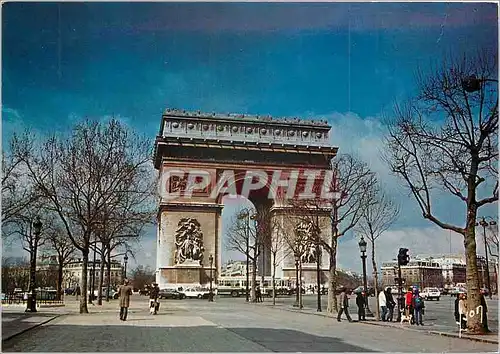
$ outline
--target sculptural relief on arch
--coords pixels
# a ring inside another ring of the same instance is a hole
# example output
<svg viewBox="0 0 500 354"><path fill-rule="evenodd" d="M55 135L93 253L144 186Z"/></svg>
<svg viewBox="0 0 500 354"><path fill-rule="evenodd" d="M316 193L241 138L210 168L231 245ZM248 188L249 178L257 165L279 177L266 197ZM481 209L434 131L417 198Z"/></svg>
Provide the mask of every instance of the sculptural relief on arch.
<svg viewBox="0 0 500 354"><path fill-rule="evenodd" d="M215 285L221 268L222 242L221 214L223 209L222 197L243 195L251 201L260 215L270 215L265 222L275 225L290 216L290 200L310 196L313 191L329 193L325 188L312 188L327 181L330 161L336 154L337 148L331 146L328 135L331 128L326 122L238 115L208 114L175 110L166 110L162 118L162 123L155 144L155 167L159 172L159 209L158 213L156 279L161 288L184 288L199 285L207 285L210 281L210 270ZM277 270L278 278L295 278L295 261L284 246ZM304 265L304 277L315 277L316 249L311 238L302 257ZM271 251L264 248L258 264L259 275L271 275ZM321 229L321 237L329 238L330 228L326 227ZM322 268L326 270L328 266L326 254L321 254ZM312 234L307 224L302 224L300 232ZM326 220L329 216L323 211L319 217ZM275 231L271 226L268 237ZM210 267L210 254L214 261Z"/></svg>

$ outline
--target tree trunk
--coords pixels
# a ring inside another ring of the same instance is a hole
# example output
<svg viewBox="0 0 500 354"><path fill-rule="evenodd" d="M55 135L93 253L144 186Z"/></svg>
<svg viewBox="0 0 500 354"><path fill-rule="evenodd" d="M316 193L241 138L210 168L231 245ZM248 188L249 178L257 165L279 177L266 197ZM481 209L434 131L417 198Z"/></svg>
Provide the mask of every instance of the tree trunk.
<svg viewBox="0 0 500 354"><path fill-rule="evenodd" d="M57 288L57 300L62 300L63 290L63 280L64 262L63 257L59 256L58 265L58 269Z"/></svg>
<svg viewBox="0 0 500 354"><path fill-rule="evenodd" d="M378 292L379 294L378 287L378 270L376 262L375 253L375 241L372 237L370 240L372 250L371 255L372 260L372 264L374 279L374 287L376 302L375 316L377 321L380 320L380 312L379 305ZM370 295L366 294L366 299L368 299Z"/></svg>
<svg viewBox="0 0 500 354"><path fill-rule="evenodd" d="M296 299L295 306L298 307L299 305L299 291L298 293L299 285L299 265L298 261L295 261L295 270L296 278L295 291Z"/></svg>
<svg viewBox="0 0 500 354"><path fill-rule="evenodd" d="M302 262L303 261L299 260L299 297L299 309L302 309L303 307L302 286L303 288L302 279Z"/></svg>
<svg viewBox="0 0 500 354"><path fill-rule="evenodd" d="M107 285L106 298L106 302L109 302L110 300L109 295L111 284L111 252L108 244L107 249L107 265L106 263L107 271Z"/></svg>
<svg viewBox="0 0 500 354"><path fill-rule="evenodd" d="M464 242L466 257L466 275L467 297L467 308L470 310L474 310L474 314L476 308L481 305L481 301L479 281L479 276L477 268L477 256L475 236L475 227L476 211L475 209L471 210L469 208L468 215L467 230L464 238ZM482 324L480 315L475 315L472 317L467 316L467 328L469 334L480 334L485 332Z"/></svg>
<svg viewBox="0 0 500 354"><path fill-rule="evenodd" d="M102 293L104 277L105 262L104 259L104 249L102 252L101 259L100 270L98 286L98 305L102 305Z"/></svg>
<svg viewBox="0 0 500 354"><path fill-rule="evenodd" d="M253 269L252 270L251 286L250 293L251 296L250 301L252 302L256 302L256 291L257 265L257 257L254 256L252 260Z"/></svg>
<svg viewBox="0 0 500 354"><path fill-rule="evenodd" d="M88 249L83 251L82 252L82 269L81 288L80 309L80 314L89 313L87 305L88 291L89 290L87 284L88 286L88 261L89 253Z"/></svg>
<svg viewBox="0 0 500 354"><path fill-rule="evenodd" d="M337 239L335 236L332 240L332 244L329 262L330 262L329 267L329 276L328 297L327 312L330 313L338 312L338 308L337 299L335 293L337 285L336 270L336 261L337 243Z"/></svg>
<svg viewBox="0 0 500 354"><path fill-rule="evenodd" d="M272 268L273 266L272 275L272 287L273 305L277 304L276 303L276 284L275 280L276 276L276 266L277 268L276 259L276 253L278 252L273 252L273 261Z"/></svg>

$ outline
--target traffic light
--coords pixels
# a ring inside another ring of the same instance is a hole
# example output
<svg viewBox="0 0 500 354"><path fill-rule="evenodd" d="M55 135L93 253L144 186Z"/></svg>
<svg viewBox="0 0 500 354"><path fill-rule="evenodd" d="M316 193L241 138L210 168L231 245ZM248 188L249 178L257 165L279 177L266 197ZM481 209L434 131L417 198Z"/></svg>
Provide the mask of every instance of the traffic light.
<svg viewBox="0 0 500 354"><path fill-rule="evenodd" d="M410 259L409 255L408 254L408 249L406 248L401 248L399 249L398 258L398 265L399 265L403 266L408 264Z"/></svg>

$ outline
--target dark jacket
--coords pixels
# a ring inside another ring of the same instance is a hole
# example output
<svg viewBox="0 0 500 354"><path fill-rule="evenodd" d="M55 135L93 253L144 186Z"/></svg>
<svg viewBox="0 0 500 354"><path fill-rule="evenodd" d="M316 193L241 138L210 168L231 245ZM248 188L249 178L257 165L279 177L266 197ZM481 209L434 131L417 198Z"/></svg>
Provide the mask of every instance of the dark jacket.
<svg viewBox="0 0 500 354"><path fill-rule="evenodd" d="M386 304L388 308L393 308L395 307L396 303L393 298L392 293L391 291L387 290L383 291L385 292L386 300Z"/></svg>
<svg viewBox="0 0 500 354"><path fill-rule="evenodd" d="M458 294L455 300L454 307L454 314L455 320L456 322L460 322L459 305L459 297Z"/></svg>
<svg viewBox="0 0 500 354"><path fill-rule="evenodd" d="M412 304L413 308L417 309L421 309L425 308L424 300L423 299L420 295L415 295L412 300Z"/></svg>
<svg viewBox="0 0 500 354"><path fill-rule="evenodd" d="M356 297L356 303L358 307L359 308L363 308L365 304L365 297L361 294L363 293L358 293Z"/></svg>
<svg viewBox="0 0 500 354"><path fill-rule="evenodd" d="M343 291L340 295L340 303L342 308L348 308L349 306L349 300L347 295L345 291Z"/></svg>
<svg viewBox="0 0 500 354"><path fill-rule="evenodd" d="M157 300L159 296L159 288L157 287L152 287L150 293L150 299L152 299Z"/></svg>

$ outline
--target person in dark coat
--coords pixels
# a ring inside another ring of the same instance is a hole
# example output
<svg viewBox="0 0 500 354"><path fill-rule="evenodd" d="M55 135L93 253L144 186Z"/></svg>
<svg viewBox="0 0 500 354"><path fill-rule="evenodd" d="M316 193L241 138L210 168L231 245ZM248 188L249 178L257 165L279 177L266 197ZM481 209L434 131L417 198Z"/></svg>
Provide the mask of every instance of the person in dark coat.
<svg viewBox="0 0 500 354"><path fill-rule="evenodd" d="M485 293L481 292L481 301L482 311L483 327L486 332L490 332L489 328L488 327L487 310L487 306L484 294Z"/></svg>
<svg viewBox="0 0 500 354"><path fill-rule="evenodd" d="M459 308L460 294L457 294L456 298L454 302L454 313L455 321L458 323L462 322L461 321L460 317Z"/></svg>
<svg viewBox="0 0 500 354"><path fill-rule="evenodd" d="M133 289L132 288L129 284L129 283L128 279L124 279L124 283L123 285L119 287L118 292L119 299L120 313L120 318L122 321L126 321L127 316L128 312L128 308L130 304L130 297L132 294Z"/></svg>
<svg viewBox="0 0 500 354"><path fill-rule="evenodd" d="M349 314L348 308L349 306L349 301L348 297L346 293L346 289L342 287L341 291L340 298L339 296L340 308L337 318L338 322L341 322L341 316L344 312L349 322L353 322Z"/></svg>
<svg viewBox="0 0 500 354"><path fill-rule="evenodd" d="M358 308L358 321L366 320L365 315L365 298L366 300L365 293L363 292L359 292L356 297L356 304Z"/></svg>
<svg viewBox="0 0 500 354"><path fill-rule="evenodd" d="M160 290L157 283L153 283L153 285L150 291L150 307L153 309L152 312L153 315L156 315L159 308L159 304L158 300L159 294L159 290Z"/></svg>
<svg viewBox="0 0 500 354"><path fill-rule="evenodd" d="M393 298L392 293L392 289L389 287L385 289L386 300L386 304L388 311L387 318L386 316L386 321L392 322L393 320L394 309L396 305L396 303Z"/></svg>

